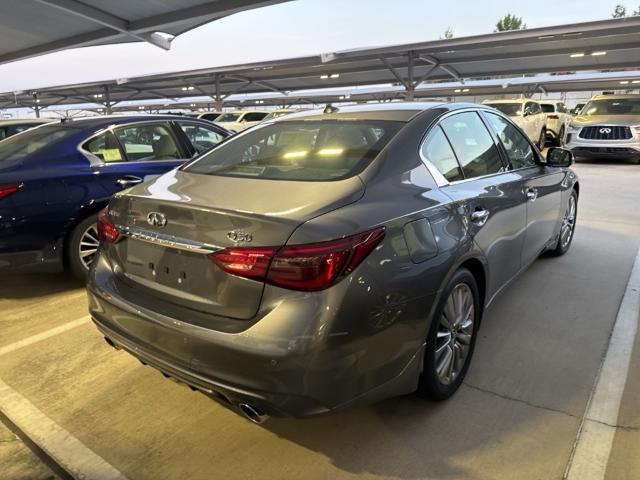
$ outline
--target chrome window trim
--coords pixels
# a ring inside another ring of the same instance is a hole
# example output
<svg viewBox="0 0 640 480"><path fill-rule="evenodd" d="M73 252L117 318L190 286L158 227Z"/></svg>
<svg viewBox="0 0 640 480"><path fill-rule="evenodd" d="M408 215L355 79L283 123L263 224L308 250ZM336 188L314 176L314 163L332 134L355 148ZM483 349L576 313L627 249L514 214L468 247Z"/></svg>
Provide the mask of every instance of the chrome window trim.
<svg viewBox="0 0 640 480"><path fill-rule="evenodd" d="M86 157L92 167L104 166L120 164L134 163L134 162L125 161L115 162L105 162L90 152L84 149L83 146L90 141L110 130L115 135L113 131L117 128L134 126L139 125L143 125L151 123L164 123L168 124L178 119L155 119L122 123L116 124L112 124L97 131L79 143L76 148L77 151ZM208 121L198 121L198 119L188 119L194 123L201 125ZM169 159L164 161L181 160L189 160L189 158L178 158L174 159ZM173 139L177 142L174 133L169 126L170 133ZM163 161L161 160L152 160L144 162L137 161L136 163L141 163Z"/></svg>
<svg viewBox="0 0 640 480"><path fill-rule="evenodd" d="M223 250L225 248L215 245L191 240L171 235L164 234L138 227L133 227L120 225L116 225L117 231L124 236L145 242L157 245L195 253L210 254Z"/></svg>

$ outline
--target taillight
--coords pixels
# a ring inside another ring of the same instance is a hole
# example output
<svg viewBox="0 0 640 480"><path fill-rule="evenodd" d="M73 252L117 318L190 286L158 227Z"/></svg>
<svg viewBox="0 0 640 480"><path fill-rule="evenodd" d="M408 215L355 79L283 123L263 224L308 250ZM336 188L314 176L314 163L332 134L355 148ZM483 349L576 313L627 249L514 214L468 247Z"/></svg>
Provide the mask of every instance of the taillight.
<svg viewBox="0 0 640 480"><path fill-rule="evenodd" d="M0 185L0 199L7 197L12 194L15 193L21 189L23 185L22 183L14 183L16 184Z"/></svg>
<svg viewBox="0 0 640 480"><path fill-rule="evenodd" d="M384 237L384 226L377 229L333 241L309 244L269 248L228 248L210 255L211 259L225 271L240 276L257 280L261 280L274 285L296 290L310 291L321 290L330 286L353 271L380 242Z"/></svg>
<svg viewBox="0 0 640 480"><path fill-rule="evenodd" d="M99 240L108 243L115 243L120 239L120 235L116 228L114 224L111 220L108 213L108 209L104 208L98 213L97 220L97 227Z"/></svg>

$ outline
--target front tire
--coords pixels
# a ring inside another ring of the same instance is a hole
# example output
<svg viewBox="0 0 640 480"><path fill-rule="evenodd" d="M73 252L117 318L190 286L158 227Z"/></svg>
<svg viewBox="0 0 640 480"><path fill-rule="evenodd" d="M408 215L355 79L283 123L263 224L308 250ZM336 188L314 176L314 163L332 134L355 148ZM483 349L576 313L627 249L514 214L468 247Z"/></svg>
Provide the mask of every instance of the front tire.
<svg viewBox="0 0 640 480"><path fill-rule="evenodd" d="M569 249L573 239L577 216L577 210L578 196L576 191L572 190L562 221L558 241L553 252L556 256L564 255Z"/></svg>
<svg viewBox="0 0 640 480"><path fill-rule="evenodd" d="M96 216L92 215L82 221L73 229L66 246L66 258L69 269L74 276L81 280L86 280L92 262L96 255L99 243L97 229Z"/></svg>
<svg viewBox="0 0 640 480"><path fill-rule="evenodd" d="M469 270L463 268L456 271L443 292L442 299L432 321L427 338L422 372L419 380L418 395L437 401L445 400L454 394L461 384L469 367L475 345L477 329L480 321L480 304L477 284L474 277Z"/></svg>

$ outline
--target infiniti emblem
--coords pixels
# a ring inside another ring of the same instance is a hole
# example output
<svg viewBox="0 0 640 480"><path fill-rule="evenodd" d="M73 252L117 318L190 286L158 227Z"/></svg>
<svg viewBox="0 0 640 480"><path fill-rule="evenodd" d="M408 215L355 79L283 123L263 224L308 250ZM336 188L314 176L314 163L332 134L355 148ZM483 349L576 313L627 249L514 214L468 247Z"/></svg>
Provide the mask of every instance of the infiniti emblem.
<svg viewBox="0 0 640 480"><path fill-rule="evenodd" d="M604 134L610 134L612 131L612 129L610 128L600 128L599 133Z"/></svg>
<svg viewBox="0 0 640 480"><path fill-rule="evenodd" d="M227 238L235 243L247 243L252 242L252 234L242 231L234 230L227 233Z"/></svg>
<svg viewBox="0 0 640 480"><path fill-rule="evenodd" d="M165 215L159 212L150 212L147 216L147 223L152 226L157 227L163 227L167 224L167 220Z"/></svg>

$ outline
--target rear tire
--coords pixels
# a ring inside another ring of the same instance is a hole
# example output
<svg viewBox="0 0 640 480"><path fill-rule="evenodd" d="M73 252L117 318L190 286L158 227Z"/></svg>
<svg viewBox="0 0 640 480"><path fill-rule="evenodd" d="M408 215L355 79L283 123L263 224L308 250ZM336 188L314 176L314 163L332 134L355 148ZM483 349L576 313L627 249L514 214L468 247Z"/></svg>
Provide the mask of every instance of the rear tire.
<svg viewBox="0 0 640 480"><path fill-rule="evenodd" d="M559 256L564 255L569 249L573 239L577 217L578 199L577 191L572 190L562 221L557 244L553 252L554 255Z"/></svg>
<svg viewBox="0 0 640 480"><path fill-rule="evenodd" d="M480 321L480 304L477 284L474 277L469 270L463 268L456 271L444 290L442 298L433 318L427 337L422 371L417 392L419 396L438 401L444 400L453 395L462 383L469 367L475 345L477 329Z"/></svg>
<svg viewBox="0 0 640 480"><path fill-rule="evenodd" d="M97 232L96 215L91 215L79 223L73 230L68 240L66 247L66 258L69 269L74 276L81 280L86 280L91 263L96 255L99 242Z"/></svg>

